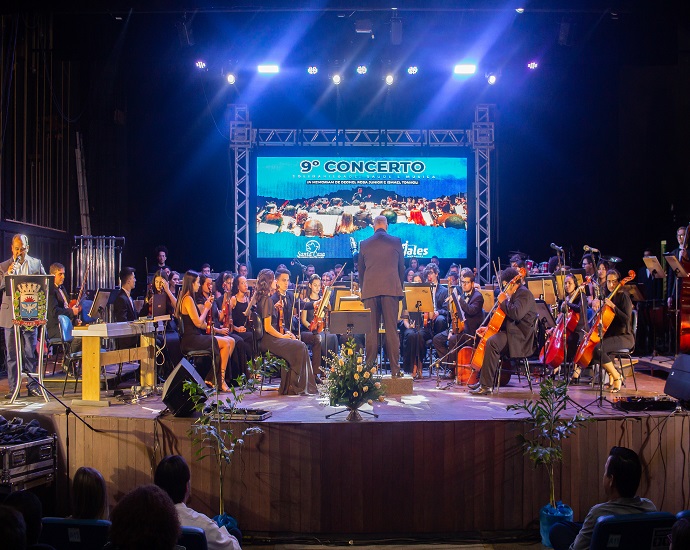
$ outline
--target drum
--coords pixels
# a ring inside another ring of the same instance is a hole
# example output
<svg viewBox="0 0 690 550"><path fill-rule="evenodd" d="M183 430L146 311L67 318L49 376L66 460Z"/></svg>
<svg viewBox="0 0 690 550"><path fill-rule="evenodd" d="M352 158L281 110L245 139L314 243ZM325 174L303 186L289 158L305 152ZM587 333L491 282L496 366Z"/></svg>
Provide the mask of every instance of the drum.
<svg viewBox="0 0 690 550"><path fill-rule="evenodd" d="M548 274L548 262L541 262L539 265L539 273L546 274Z"/></svg>
<svg viewBox="0 0 690 550"><path fill-rule="evenodd" d="M526 259L528 260L525 260L525 267L528 273L530 273L533 271L534 267L534 261L530 259Z"/></svg>

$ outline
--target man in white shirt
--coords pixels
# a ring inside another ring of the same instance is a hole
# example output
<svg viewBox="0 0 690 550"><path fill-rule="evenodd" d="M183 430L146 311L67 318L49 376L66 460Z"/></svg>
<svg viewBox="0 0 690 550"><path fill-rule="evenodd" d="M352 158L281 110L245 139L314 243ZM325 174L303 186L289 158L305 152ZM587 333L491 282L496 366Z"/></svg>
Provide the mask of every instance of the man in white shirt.
<svg viewBox="0 0 690 550"><path fill-rule="evenodd" d="M220 527L208 517L186 506L187 502L191 495L191 475L189 467L183 457L179 455L171 455L162 459L155 471L154 478L154 483L167 492L173 501L181 525L201 528L205 533L209 550L241 550L240 544L235 536L231 535L225 527Z"/></svg>
<svg viewBox="0 0 690 550"><path fill-rule="evenodd" d="M592 506L583 523L564 522L555 524L550 530L549 537L554 550L585 550L589 549L594 528L599 517L609 515L615 515L636 514L656 511L656 507L650 500L636 496L641 477L642 469L638 455L630 449L623 447L613 447L610 452L605 465L602 483L609 501Z"/></svg>

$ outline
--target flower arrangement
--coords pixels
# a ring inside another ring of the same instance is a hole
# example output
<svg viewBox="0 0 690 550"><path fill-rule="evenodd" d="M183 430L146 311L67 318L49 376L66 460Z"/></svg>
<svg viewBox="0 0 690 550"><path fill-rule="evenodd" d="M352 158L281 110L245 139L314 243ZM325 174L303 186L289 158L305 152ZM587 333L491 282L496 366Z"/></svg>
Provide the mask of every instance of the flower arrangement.
<svg viewBox="0 0 690 550"><path fill-rule="evenodd" d="M327 398L331 406L343 405L354 411L365 403L372 404L376 401L384 401L384 391L381 382L381 377L375 364L364 364L363 353L358 347L354 339L350 338L346 343L341 346L339 355L333 354L327 359L325 371L326 379L320 387L320 393Z"/></svg>

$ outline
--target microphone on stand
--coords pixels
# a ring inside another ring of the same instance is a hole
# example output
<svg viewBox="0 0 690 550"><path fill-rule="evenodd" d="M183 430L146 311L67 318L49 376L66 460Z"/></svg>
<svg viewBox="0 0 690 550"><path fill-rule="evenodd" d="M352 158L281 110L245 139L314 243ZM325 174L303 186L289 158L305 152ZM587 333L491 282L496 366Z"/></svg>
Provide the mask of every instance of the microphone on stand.
<svg viewBox="0 0 690 550"><path fill-rule="evenodd" d="M553 243L551 243L550 246L552 249L558 252L563 253L563 248Z"/></svg>
<svg viewBox="0 0 690 550"><path fill-rule="evenodd" d="M589 245L585 245L584 244L583 249L585 252L598 253L600 252L599 249L591 247Z"/></svg>

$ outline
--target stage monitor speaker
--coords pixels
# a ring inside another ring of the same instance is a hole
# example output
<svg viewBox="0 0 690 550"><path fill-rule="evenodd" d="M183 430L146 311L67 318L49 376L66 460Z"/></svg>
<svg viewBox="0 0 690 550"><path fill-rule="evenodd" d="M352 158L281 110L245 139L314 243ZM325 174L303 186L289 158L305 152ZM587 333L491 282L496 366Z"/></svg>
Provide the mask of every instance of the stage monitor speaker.
<svg viewBox="0 0 690 550"><path fill-rule="evenodd" d="M205 382L197 372L194 367L190 362L183 358L167 378L163 387L162 400L174 417L191 415L194 405L190 395L183 390L184 381L195 382L205 389ZM201 402L206 401L206 397L202 397Z"/></svg>
<svg viewBox="0 0 690 550"><path fill-rule="evenodd" d="M670 373L665 384L664 393L682 401L690 401L690 355L678 355L675 360Z"/></svg>

